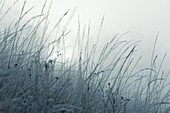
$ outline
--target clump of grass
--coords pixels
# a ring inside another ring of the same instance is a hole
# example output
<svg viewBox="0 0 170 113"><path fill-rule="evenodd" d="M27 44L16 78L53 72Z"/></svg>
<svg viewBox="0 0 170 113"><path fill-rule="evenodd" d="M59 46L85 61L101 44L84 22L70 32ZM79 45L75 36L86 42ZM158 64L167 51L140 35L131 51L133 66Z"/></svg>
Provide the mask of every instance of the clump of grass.
<svg viewBox="0 0 170 113"><path fill-rule="evenodd" d="M138 70L136 68L141 59L141 57L135 62L134 54L136 54L136 49L138 42L130 41L121 39L126 33L122 35L117 35L105 44L102 49L97 46L102 28L104 17L102 20L97 37L97 41L90 48L90 24L87 30L84 29L81 37L80 23L74 51L79 51L77 52L73 52L73 56L70 61L62 60L64 62L60 62L56 59L49 59L53 52L56 52L54 46L57 48L59 44L63 43L63 48L65 48L64 38L69 32L65 31L58 38L47 43L52 33L58 33L59 28L58 26L62 23L62 19L68 14L68 11L60 18L58 22L49 34L47 33L49 17L48 19L51 5L45 14L44 10L47 6L45 1L40 14L28 19L25 23L21 23L22 19L24 19L27 14L31 13L31 9L24 11L27 1L25 1L22 7L19 19L10 24L0 32L1 39L0 40L0 64L0 113L22 113L26 112L31 113L37 113L41 112L48 113L113 113L168 113L170 101L169 94L169 86L166 82L169 72L165 73L161 72L161 67L165 58L164 57L158 69L156 66L156 59L154 50L156 46L154 46L150 67L148 67ZM0 20L11 10L15 2L5 13ZM39 30L43 30L43 34L39 34ZM87 38L85 38L85 33L87 33ZM4 7L0 1L1 7Z"/></svg>

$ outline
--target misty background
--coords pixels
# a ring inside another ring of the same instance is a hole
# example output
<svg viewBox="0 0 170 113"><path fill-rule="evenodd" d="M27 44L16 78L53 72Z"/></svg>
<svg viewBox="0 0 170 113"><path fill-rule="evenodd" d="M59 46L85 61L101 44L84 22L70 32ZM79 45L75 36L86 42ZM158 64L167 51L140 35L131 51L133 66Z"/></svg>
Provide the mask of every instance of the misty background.
<svg viewBox="0 0 170 113"><path fill-rule="evenodd" d="M170 1L168 0L126 0L85 0L87 1L81 0L53 0L50 12L50 25L53 26L60 18L66 11L70 9L68 16L66 16L64 20L67 25L67 29L71 30L66 43L68 47L66 51L66 57L70 58L73 47L73 42L77 34L78 26L78 21L80 21L81 28L88 27L90 22L90 28L91 30L90 37L92 41L96 39L103 16L104 16L104 21L100 35L99 43L101 46L105 43L113 38L117 34L123 34L129 31L129 33L124 36L123 39L141 41L138 45L137 50L138 50L135 56L138 57L143 56L141 63L141 65L145 65L145 63L147 67L150 63L153 45L156 37L159 31L159 37L157 42L155 54L158 54L158 63L161 61L166 51L167 54L163 68L168 71L170 67L168 62L170 62L170 32L169 33L170 27L170 6L169 8ZM26 9L34 7L31 11L27 16L29 18L40 13L45 0L27 0ZM3 22L0 26L4 26L9 24L8 22L13 19L18 17L20 13L22 6L24 2L23 0L19 0L10 12L5 18ZM11 0L6 0L4 11L8 9L8 7L15 1ZM46 10L48 9L48 5L52 2L47 0L47 6ZM5 13L2 10L1 14Z"/></svg>

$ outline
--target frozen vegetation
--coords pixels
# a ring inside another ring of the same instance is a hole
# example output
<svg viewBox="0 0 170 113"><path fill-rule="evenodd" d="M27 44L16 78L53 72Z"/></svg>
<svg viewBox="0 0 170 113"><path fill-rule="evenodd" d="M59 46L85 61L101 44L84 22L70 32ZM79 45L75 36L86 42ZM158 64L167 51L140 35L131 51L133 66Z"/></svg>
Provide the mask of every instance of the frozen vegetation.
<svg viewBox="0 0 170 113"><path fill-rule="evenodd" d="M75 42L75 49L70 60L65 59L65 51L66 47L65 42L65 38L70 33L67 29L63 30L60 26L64 17L70 12L68 11L58 20L52 29L49 30L49 18L50 6L47 6L45 2L39 15L36 15L28 19L26 15L31 13L32 8L25 10L26 4L26 0L21 7L20 15L10 22L5 26L0 28L0 113L170 113L170 87L167 78L169 75L169 71L163 71L162 67L166 54L162 59L161 63L157 64L157 56L155 50L158 36L153 44L153 52L151 58L150 66L146 67L136 68L142 59L142 57L134 58L135 54L138 54L136 49L139 42L125 40L123 41L119 39L125 35L115 35L112 40L108 41L102 48L98 46L98 40L95 42L91 42L89 38L90 34L90 25L81 32L80 31L81 27L80 26L77 32L77 39ZM0 11L3 11L0 16L0 23L2 26L4 19L9 12L13 10L14 3L9 9L5 9L3 0L0 0ZM100 33L102 29L103 19L102 20L97 37L100 38ZM57 54L56 59L51 57L53 53ZM49 9L45 13L45 8Z"/></svg>

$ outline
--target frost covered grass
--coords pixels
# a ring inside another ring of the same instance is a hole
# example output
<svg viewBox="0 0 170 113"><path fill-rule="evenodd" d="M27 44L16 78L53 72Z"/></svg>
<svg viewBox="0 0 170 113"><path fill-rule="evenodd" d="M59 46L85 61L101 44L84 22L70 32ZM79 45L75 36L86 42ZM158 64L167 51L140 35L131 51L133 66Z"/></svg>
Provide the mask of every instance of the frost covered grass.
<svg viewBox="0 0 170 113"><path fill-rule="evenodd" d="M0 37L0 113L168 113L170 110L170 94L169 83L167 83L167 77L169 76L169 72L165 72L161 70L165 57L161 61L160 65L156 65L157 60L157 56L155 55L156 41L155 41L151 58L150 67L146 67L139 69L136 68L142 58L142 57L135 60L134 55L137 54L136 49L138 42L130 41L126 40L122 41L121 38L125 35L117 35L105 44L102 49L99 47L98 42L103 22L102 20L97 39L95 43L90 46L91 42L89 38L90 34L90 24L87 30L87 37L85 34L85 29L81 36L80 27L80 22L74 51L71 60L65 60L64 56L65 42L65 38L70 31L64 30L59 33L63 18L67 15L68 11L60 18L52 30L48 32L49 24L49 18L50 6L46 6L46 2L45 2L39 15L34 16L31 18L26 18L27 14L31 13L32 8L25 10L26 2L28 1L25 1L21 9L20 17L9 23L8 27L1 28ZM3 19L16 3L13 4L2 16L1 14L0 22L1 24ZM57 58L61 59L50 59L53 53L57 53ZM2 11L3 8L3 0L0 3ZM47 13L43 10L47 7ZM57 34L55 39L53 34ZM61 45L63 49L59 49Z"/></svg>

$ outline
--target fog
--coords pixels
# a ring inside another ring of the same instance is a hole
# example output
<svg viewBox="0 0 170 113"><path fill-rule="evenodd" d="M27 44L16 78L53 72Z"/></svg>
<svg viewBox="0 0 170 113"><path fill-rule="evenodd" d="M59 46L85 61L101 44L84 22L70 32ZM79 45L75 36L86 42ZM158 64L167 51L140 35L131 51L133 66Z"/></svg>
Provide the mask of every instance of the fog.
<svg viewBox="0 0 170 113"><path fill-rule="evenodd" d="M169 93L170 77L170 31L170 0L0 0L0 78L0 113L22 113L20 112L37 113L40 111L44 113L72 112L79 113L129 113L164 113L170 110L170 97Z"/></svg>
<svg viewBox="0 0 170 113"><path fill-rule="evenodd" d="M70 13L74 14L70 22L69 21L68 29L71 29L70 38L76 37L78 26L78 19L79 17L82 29L85 25L87 27L90 21L91 31L91 37L96 37L99 29L102 18L104 15L104 24L103 24L100 36L100 45L102 45L106 42L113 38L117 33L122 34L129 31L129 33L123 37L130 40L133 39L137 41L141 40L137 48L138 50L138 56L143 56L143 63L148 63L150 60L152 50L155 38L159 31L159 36L158 41L156 46L156 50L155 54L158 54L159 59L162 59L166 51L168 53L166 57L166 62L163 68L169 69L169 64L166 63L170 61L170 43L169 45L170 39L170 31L169 33L170 25L170 6L169 8L170 1L166 0L54 0L51 8L50 19L52 24L56 22L68 9L70 9L69 15ZM41 11L44 1L45 0L27 0L26 8L28 9L33 6L35 7L31 12L30 17L37 14ZM6 17L16 17L19 13L22 7L24 1L20 0L15 6L12 13ZM7 7L11 5L15 1L11 0L8 0L4 6ZM69 47L67 56L69 59L69 52L73 48ZM47 4L50 4L50 1L47 0ZM66 16L66 20L71 18L67 17ZM74 9L76 12L72 13ZM8 22L7 20L3 25ZM69 44L73 42L68 42Z"/></svg>

